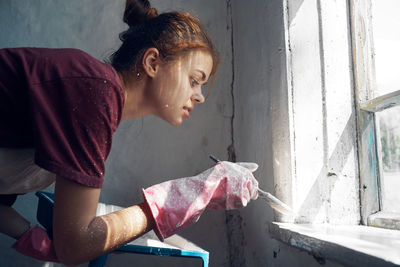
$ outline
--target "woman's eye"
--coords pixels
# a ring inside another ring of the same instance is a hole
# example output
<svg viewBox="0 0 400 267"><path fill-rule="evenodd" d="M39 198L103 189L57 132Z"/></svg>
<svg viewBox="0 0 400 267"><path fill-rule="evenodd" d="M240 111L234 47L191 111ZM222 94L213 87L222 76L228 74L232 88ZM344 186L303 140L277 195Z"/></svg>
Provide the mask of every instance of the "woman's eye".
<svg viewBox="0 0 400 267"><path fill-rule="evenodd" d="M200 84L196 79L192 78L191 80L191 84L194 88L194 86L198 86Z"/></svg>

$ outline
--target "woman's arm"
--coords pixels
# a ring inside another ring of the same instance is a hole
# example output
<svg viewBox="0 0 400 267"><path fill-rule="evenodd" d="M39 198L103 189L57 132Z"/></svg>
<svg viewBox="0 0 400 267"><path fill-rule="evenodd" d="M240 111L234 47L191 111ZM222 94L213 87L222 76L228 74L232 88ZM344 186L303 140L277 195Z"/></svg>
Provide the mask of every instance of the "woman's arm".
<svg viewBox="0 0 400 267"><path fill-rule="evenodd" d="M0 204L0 232L5 234L16 239L19 239L24 233L30 229L30 223L16 211L12 208L12 207Z"/></svg>
<svg viewBox="0 0 400 267"><path fill-rule="evenodd" d="M55 190L55 201L53 223L53 235L55 248L58 259L65 264L78 264L92 259L116 248L132 240L149 231L153 228L154 222L146 203L144 203L105 215L96 217L96 211L101 189L88 187L57 176Z"/></svg>

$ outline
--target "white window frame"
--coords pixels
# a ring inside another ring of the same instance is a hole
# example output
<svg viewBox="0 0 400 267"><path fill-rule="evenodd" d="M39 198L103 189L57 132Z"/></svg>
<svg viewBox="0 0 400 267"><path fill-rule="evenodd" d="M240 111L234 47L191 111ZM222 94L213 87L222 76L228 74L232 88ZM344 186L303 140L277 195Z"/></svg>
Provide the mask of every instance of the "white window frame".
<svg viewBox="0 0 400 267"><path fill-rule="evenodd" d="M349 266L398 266L400 262L399 245L400 231L367 226L374 225L373 216L380 216L379 185L379 149L379 133L375 131L375 113L378 109L388 107L393 99L397 98L396 93L375 99L373 93L375 83L370 0L357 0L335 1L315 0L294 1L284 0L284 12L287 80L287 90L272 90L271 99L274 163L274 179L276 196L295 208L304 218L293 220L288 216L276 215L277 222L269 224L269 232L272 237L289 245L306 251L321 260L327 259ZM322 145L319 136L313 140L314 130L321 131L313 120L321 103L325 109L325 115L322 127L326 129L321 136L328 136ZM321 154L317 151L320 147L324 148L326 167L316 176L313 167L319 167ZM312 98L312 93L318 93L319 88L325 89L323 100ZM311 179L315 181L312 187L301 187ZM307 97L302 98L301 91L307 91ZM305 125L311 129L304 134ZM304 209L296 209L299 202ZM298 111L306 110L299 117ZM318 55L321 59L318 71ZM304 169L304 165L311 168Z"/></svg>
<svg viewBox="0 0 400 267"><path fill-rule="evenodd" d="M352 40L354 72L355 91L357 115L359 163L360 183L360 202L361 220L364 225L376 226L386 228L400 230L400 214L386 212L382 211L381 186L382 168L382 158L380 154L380 136L376 117L374 113L396 106L400 106L400 90L378 97L374 97L374 93L376 89L375 67L372 25L371 4L371 0L351 0L350 5Z"/></svg>
<svg viewBox="0 0 400 267"><path fill-rule="evenodd" d="M400 262L399 245L400 231L366 226L374 214L378 216L380 209L378 180L380 171L376 167L379 162L377 135L375 128L375 112L365 109L374 105L378 108L387 106L388 102L381 98L374 99L373 92L375 82L370 0L357 0L335 1L315 0L294 1L284 0L284 23L285 31L287 91L271 89L271 110L273 134L274 178L276 196L293 207L297 214L304 217L295 219L277 214L277 221L269 225L270 236L289 245L306 251L321 260L327 259L349 266L398 266ZM321 103L324 108L323 125L319 128L314 117L319 115ZM316 177L315 168L321 167L321 154L318 150L321 146L324 150L324 168ZM312 97L322 89L326 95L321 99ZM311 180L315 183L311 187L302 186ZM321 145L320 136L327 137ZM307 91L307 97L302 97L302 91ZM314 130L320 135L315 137ZM367 137L371 137L373 142L369 141ZM369 161L368 155L374 160ZM393 100L393 94L388 97Z"/></svg>

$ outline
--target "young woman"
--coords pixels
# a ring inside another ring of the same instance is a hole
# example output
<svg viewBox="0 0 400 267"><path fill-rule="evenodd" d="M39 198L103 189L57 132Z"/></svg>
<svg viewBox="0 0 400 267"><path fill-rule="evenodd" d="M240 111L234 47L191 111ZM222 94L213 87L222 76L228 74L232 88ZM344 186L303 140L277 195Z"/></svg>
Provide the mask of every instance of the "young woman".
<svg viewBox="0 0 400 267"><path fill-rule="evenodd" d="M249 200L257 197L257 183L252 174L256 165L245 165L223 162L197 176L169 181L143 190L144 202L107 215L95 216L105 171L104 162L110 152L112 136L121 120L153 114L174 125L180 125L185 118L189 118L195 104L202 104L205 98L201 87L215 74L218 61L214 46L198 19L187 13L171 12L158 15L147 0L127 0L124 20L130 28L121 35L122 45L113 55L110 64L105 64L76 49L17 48L0 50L0 231L18 240L13 247L22 253L39 259L57 261L67 264L75 264L87 261L126 243L150 230L154 230L161 240L198 220L204 208L229 209L244 207ZM44 188L55 182L55 202L53 224L53 241L42 228L34 227L11 207L18 195Z"/></svg>

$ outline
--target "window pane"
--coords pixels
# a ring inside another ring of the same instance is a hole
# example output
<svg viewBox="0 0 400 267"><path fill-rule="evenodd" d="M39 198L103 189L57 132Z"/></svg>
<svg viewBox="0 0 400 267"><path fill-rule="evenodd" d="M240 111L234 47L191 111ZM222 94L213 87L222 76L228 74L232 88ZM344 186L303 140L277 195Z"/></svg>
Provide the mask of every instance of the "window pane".
<svg viewBox="0 0 400 267"><path fill-rule="evenodd" d="M399 81L400 73L398 65L400 61L400 20L399 16L400 12L400 0L372 0L372 17L374 42L376 77L377 89L375 92L375 97L398 90L400 89L400 83Z"/></svg>
<svg viewBox="0 0 400 267"><path fill-rule="evenodd" d="M383 177L381 177L381 186L383 209L385 211L396 212L400 212L400 115L400 106L390 108L380 112L376 113L377 119L379 122L379 126L381 143L382 169Z"/></svg>

